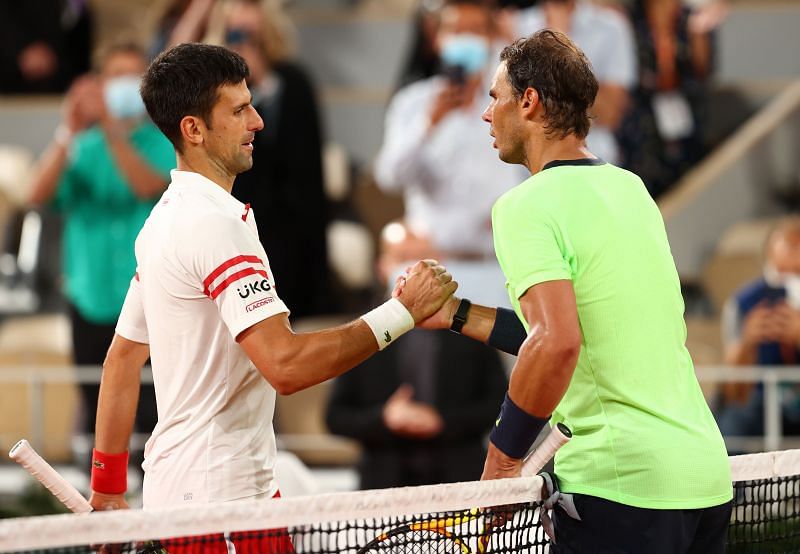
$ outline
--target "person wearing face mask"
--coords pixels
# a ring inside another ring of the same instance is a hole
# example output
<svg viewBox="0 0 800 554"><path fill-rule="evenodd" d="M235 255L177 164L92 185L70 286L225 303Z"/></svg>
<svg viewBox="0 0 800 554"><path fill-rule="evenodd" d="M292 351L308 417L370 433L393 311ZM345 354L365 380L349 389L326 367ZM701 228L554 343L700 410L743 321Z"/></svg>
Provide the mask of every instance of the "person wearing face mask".
<svg viewBox="0 0 800 554"><path fill-rule="evenodd" d="M451 0L442 7L435 43L441 66L439 75L418 81L399 90L390 103L385 120L384 141L375 162L374 175L378 186L386 192L403 194L405 213L403 220L384 233L379 264L381 278L390 282L405 266L408 260L431 256L444 261L461 276L460 287L486 302L503 305L508 303L500 269L495 259L491 235L490 208L500 195L525 178L521 168L504 164L493 155L491 141L481 124L480 115L488 100L486 96L490 67L495 58L493 12L485 3L478 0Z"/></svg>
<svg viewBox="0 0 800 554"><path fill-rule="evenodd" d="M28 191L28 200L34 207L47 207L63 216L62 254L64 293L69 303L74 361L76 365L101 365L114 333L114 329L135 267L133 248L135 238L151 209L168 182L169 172L175 165L174 152L168 140L148 119L139 91L140 78L146 67L145 53L133 43L111 46L102 58L99 75L87 75L78 79L66 95L63 107L63 118L50 145L38 160ZM89 436L94 432L99 384L81 384L84 410L82 430ZM139 415L140 431L149 432L155 421L154 397L151 389L143 389Z"/></svg>
<svg viewBox="0 0 800 554"><path fill-rule="evenodd" d="M743 287L725 305L722 317L726 362L731 365L756 365L775 366L800 364L800 217L792 216L781 221L770 234L766 246L766 259L763 277ZM718 414L719 426L724 435L743 436L764 434L764 399L762 386L748 383L732 383L726 385L722 392L723 405ZM795 386L785 385L781 395L784 433L800 434L800 393Z"/></svg>
<svg viewBox="0 0 800 554"><path fill-rule="evenodd" d="M329 313L333 310L326 236L330 208L324 191L322 164L322 131L314 87L304 68L289 60L285 38L275 23L278 13L258 0L232 0L222 7L220 20L224 23L220 42L246 59L250 72L247 82L253 96L253 106L264 121L264 130L255 136L253 168L237 176L232 193L239 201L250 205L255 214L261 242L270 257L271 267L281 285L281 296L292 308L293 318ZM212 28L211 41L217 43L216 30Z"/></svg>

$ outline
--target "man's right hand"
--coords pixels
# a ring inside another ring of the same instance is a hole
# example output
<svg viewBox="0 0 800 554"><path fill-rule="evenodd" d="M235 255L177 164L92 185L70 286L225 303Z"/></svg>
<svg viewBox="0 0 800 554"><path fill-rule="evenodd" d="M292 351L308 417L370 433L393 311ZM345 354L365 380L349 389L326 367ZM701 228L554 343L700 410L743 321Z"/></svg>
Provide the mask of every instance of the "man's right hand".
<svg viewBox="0 0 800 554"><path fill-rule="evenodd" d="M416 323L423 321L438 311L445 302L456 290L458 286L457 282L453 281L452 276L435 260L422 260L413 265L401 279L403 282L397 286L394 295L406 308L410 312Z"/></svg>
<svg viewBox="0 0 800 554"><path fill-rule="evenodd" d="M765 302L761 302L748 313L744 320L742 332L742 342L745 347L752 348L757 347L759 344L767 342L779 342L782 334L782 326L778 317L776 317L775 308Z"/></svg>
<svg viewBox="0 0 800 554"><path fill-rule="evenodd" d="M452 111L463 108L469 105L471 100L467 87L462 84L454 83L448 80L435 98L429 116L430 123L429 131L433 129Z"/></svg>
<svg viewBox="0 0 800 554"><path fill-rule="evenodd" d="M92 492L89 502L94 511L103 511L123 509L129 509L124 493L122 494L108 494L92 491Z"/></svg>

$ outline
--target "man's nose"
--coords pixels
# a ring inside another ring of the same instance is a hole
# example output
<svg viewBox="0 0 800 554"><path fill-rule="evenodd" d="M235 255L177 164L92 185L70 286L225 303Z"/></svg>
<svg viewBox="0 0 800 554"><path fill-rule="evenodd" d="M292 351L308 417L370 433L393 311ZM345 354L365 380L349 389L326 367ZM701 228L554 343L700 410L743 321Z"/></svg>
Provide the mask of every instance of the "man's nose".
<svg viewBox="0 0 800 554"><path fill-rule="evenodd" d="M263 120L252 105L251 108L253 111L254 118L250 125L249 130L254 131L259 131L264 128L264 124Z"/></svg>

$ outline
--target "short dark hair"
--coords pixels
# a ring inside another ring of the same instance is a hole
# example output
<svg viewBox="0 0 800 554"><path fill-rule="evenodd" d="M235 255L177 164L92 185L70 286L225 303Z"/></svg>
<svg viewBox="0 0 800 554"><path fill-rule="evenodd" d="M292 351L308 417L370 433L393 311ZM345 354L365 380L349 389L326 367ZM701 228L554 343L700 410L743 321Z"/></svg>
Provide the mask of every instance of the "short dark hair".
<svg viewBox="0 0 800 554"><path fill-rule="evenodd" d="M209 126L211 112L218 99L220 86L238 84L249 76L248 66L242 57L224 47L197 43L189 43L176 46L160 54L150 65L143 78L140 92L150 118L173 144L177 151L182 152L180 122L187 115L198 116Z"/></svg>
<svg viewBox="0 0 800 554"><path fill-rule="evenodd" d="M518 99L529 87L536 90L544 107L548 134L560 134L561 138L573 134L582 139L588 134L591 124L588 110L594 103L598 89L598 83L587 57L565 34L555 30L545 29L525 38L521 38L503 49L500 58L506 65L509 81Z"/></svg>

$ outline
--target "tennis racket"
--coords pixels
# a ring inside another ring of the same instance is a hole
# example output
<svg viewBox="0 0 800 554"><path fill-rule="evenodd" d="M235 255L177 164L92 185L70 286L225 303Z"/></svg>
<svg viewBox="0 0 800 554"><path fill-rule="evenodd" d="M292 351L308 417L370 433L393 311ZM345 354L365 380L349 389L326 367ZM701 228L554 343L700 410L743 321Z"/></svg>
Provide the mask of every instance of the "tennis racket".
<svg viewBox="0 0 800 554"><path fill-rule="evenodd" d="M18 463L44 486L69 509L75 513L87 513L93 511L92 506L76 488L68 482L48 463L37 453L27 440L22 439L9 450L9 457ZM102 552L116 552L120 551L131 552L138 554L161 554L166 552L156 543L134 544L126 550L118 544L108 547L97 547Z"/></svg>
<svg viewBox="0 0 800 554"><path fill-rule="evenodd" d="M508 507L490 515L478 508L471 509L404 524L383 533L376 537L359 550L357 554L400 553L406 552L424 554L482 554L487 552L492 533L496 529L503 526L513 517L514 507ZM536 475L561 447L571 439L572 433L566 425L558 423L534 452L524 460L521 476L528 477ZM484 528L479 534L476 547L472 550L468 540L458 536L466 534L474 536L476 525Z"/></svg>
<svg viewBox="0 0 800 554"><path fill-rule="evenodd" d="M27 440L23 439L14 445L9 453L9 457L18 463L43 485L71 511L77 513L86 513L92 511L92 507L79 491L67 481L49 464L37 453Z"/></svg>

